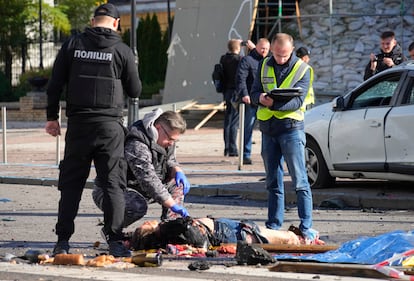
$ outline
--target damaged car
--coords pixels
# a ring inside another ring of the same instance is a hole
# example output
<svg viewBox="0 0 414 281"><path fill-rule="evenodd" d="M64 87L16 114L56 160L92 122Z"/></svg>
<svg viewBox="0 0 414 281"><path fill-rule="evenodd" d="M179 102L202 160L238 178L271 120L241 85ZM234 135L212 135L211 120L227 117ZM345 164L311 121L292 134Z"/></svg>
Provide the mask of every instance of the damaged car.
<svg viewBox="0 0 414 281"><path fill-rule="evenodd" d="M414 62L408 62L403 65L391 68L372 77L345 95L334 98L332 102L317 106L306 112L305 119L305 131L307 139L306 150L307 169L309 182L312 188L319 188L332 187L335 183L336 178L349 178L378 179L396 181L414 181Z"/></svg>

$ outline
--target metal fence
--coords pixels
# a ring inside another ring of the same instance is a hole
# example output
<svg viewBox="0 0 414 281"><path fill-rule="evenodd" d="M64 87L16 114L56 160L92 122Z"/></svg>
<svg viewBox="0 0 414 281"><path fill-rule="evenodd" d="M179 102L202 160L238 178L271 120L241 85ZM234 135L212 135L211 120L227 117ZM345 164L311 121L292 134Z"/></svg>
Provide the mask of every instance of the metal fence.
<svg viewBox="0 0 414 281"><path fill-rule="evenodd" d="M40 44L36 43L31 44L27 45L27 51L21 50L21 55L14 58L12 65L12 85L15 86L19 83L19 79L21 74L26 71L35 70L40 68L40 65L43 65L43 68L47 68L52 67L56 56L61 46L61 43L57 43L51 41L47 42L42 42L42 47L40 50ZM3 62L0 62L0 65L3 66Z"/></svg>

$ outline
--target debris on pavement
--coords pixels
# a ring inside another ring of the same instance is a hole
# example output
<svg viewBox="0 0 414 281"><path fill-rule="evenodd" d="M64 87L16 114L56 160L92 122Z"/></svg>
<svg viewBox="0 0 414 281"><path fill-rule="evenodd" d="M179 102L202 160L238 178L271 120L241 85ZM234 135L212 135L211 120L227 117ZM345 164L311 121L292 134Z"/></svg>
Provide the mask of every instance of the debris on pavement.
<svg viewBox="0 0 414 281"><path fill-rule="evenodd" d="M248 244L247 242L243 241L238 241L237 246L236 256L236 260L239 265L247 264L248 265L258 265L256 264L266 265L270 263L274 263L276 260L265 250L259 246L257 245Z"/></svg>
<svg viewBox="0 0 414 281"><path fill-rule="evenodd" d="M205 261L194 261L196 262L191 262L188 267L188 269L193 270L191 271L198 270L205 270L210 269L210 265L209 262Z"/></svg>

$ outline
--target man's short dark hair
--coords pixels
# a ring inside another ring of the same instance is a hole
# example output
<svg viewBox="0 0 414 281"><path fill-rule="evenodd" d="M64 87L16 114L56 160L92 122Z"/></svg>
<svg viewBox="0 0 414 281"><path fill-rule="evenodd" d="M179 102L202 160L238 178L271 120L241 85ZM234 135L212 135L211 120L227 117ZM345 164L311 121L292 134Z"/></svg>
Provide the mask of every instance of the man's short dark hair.
<svg viewBox="0 0 414 281"><path fill-rule="evenodd" d="M395 38L395 33L392 31L386 31L382 33L380 37L382 38L380 39Z"/></svg>
<svg viewBox="0 0 414 281"><path fill-rule="evenodd" d="M298 48L296 52L296 56L299 58L301 58L307 55L310 56L310 51L305 47L302 47Z"/></svg>
<svg viewBox="0 0 414 281"><path fill-rule="evenodd" d="M409 52L413 50L414 50L414 42L413 42L409 45L408 50Z"/></svg>

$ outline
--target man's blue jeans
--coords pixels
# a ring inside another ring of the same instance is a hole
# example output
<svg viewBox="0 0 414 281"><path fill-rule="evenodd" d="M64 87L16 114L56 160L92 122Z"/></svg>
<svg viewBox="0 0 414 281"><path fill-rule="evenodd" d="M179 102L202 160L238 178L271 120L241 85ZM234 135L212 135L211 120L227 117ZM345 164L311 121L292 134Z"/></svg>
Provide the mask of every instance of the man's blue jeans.
<svg viewBox="0 0 414 281"><path fill-rule="evenodd" d="M244 134L244 144L243 157L244 159L251 158L252 137L254 127L256 119L257 107L258 106L253 106L249 104L245 104L245 113Z"/></svg>
<svg viewBox="0 0 414 281"><path fill-rule="evenodd" d="M297 200L298 214L301 222L299 226L300 230L304 231L312 227L312 210L313 206L311 190L308 182L305 159L305 146L306 138L303 130L292 130L277 136L270 136L262 133L262 157L264 162L266 173L266 186L268 190L268 219L265 226L272 229L278 229L282 226L284 219L285 199L284 195L283 170L284 159L287 164L289 173L292 180L292 185L296 192Z"/></svg>

